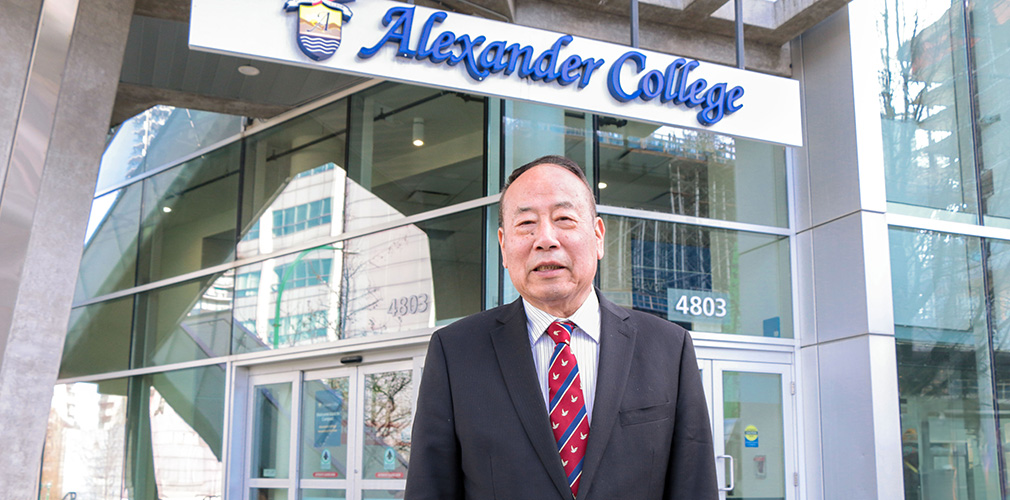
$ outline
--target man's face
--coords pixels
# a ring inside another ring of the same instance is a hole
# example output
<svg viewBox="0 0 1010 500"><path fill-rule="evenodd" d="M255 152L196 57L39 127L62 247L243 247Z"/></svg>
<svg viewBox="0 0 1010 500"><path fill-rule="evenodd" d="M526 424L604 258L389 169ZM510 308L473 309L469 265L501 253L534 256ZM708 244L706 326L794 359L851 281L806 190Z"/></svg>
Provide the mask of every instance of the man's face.
<svg viewBox="0 0 1010 500"><path fill-rule="evenodd" d="M568 317L576 311L591 291L598 261L604 254L604 225L602 219L593 216L591 195L586 185L573 173L557 165L543 164L532 168L521 175L512 183L501 200L503 211L503 222L498 234L504 264L516 289L525 299L538 308L559 317Z"/></svg>

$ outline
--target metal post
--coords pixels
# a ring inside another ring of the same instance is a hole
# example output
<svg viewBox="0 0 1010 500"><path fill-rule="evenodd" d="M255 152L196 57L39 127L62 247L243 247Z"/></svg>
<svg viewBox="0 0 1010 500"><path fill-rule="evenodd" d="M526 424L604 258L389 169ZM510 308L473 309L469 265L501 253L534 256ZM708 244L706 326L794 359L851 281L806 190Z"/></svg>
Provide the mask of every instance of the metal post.
<svg viewBox="0 0 1010 500"><path fill-rule="evenodd" d="M639 15L638 0L631 0L631 10L630 14L631 26L631 46L635 48L639 48Z"/></svg>
<svg viewBox="0 0 1010 500"><path fill-rule="evenodd" d="M735 14L735 34L736 56L737 67L740 69L745 69L744 40L744 36L743 29L744 25L743 20L743 0L734 0Z"/></svg>

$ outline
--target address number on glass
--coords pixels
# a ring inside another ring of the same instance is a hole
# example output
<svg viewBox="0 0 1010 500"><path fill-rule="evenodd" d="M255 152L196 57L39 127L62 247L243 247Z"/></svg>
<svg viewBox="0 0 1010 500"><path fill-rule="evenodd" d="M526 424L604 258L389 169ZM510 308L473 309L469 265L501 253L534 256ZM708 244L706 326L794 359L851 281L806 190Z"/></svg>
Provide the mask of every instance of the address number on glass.
<svg viewBox="0 0 1010 500"><path fill-rule="evenodd" d="M391 316L398 317L427 312L430 306L429 304L430 298L427 293L411 295L393 298L386 313Z"/></svg>
<svg viewBox="0 0 1010 500"><path fill-rule="evenodd" d="M672 321L723 321L730 313L730 304L726 295L721 293L695 290L668 289L668 319Z"/></svg>

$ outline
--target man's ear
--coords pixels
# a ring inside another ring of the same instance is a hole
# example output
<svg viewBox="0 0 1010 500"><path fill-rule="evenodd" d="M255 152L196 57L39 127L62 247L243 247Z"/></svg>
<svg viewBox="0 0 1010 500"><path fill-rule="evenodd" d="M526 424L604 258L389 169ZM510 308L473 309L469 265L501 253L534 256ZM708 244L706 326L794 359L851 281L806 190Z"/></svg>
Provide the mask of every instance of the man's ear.
<svg viewBox="0 0 1010 500"><path fill-rule="evenodd" d="M508 266L506 258L506 253L504 247L504 234L502 228L499 227L497 232L500 251L502 259L502 264L505 269L508 269Z"/></svg>
<svg viewBox="0 0 1010 500"><path fill-rule="evenodd" d="M605 226L603 221L601 217L596 217L594 224L594 231L597 241L597 259L599 260L603 258L604 254L604 248Z"/></svg>

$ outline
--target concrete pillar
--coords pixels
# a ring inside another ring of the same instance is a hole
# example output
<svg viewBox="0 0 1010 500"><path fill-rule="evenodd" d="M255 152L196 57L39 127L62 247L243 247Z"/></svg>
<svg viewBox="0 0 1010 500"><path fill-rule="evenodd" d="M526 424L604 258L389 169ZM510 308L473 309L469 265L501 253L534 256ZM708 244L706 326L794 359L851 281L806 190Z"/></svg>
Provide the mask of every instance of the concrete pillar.
<svg viewBox="0 0 1010 500"><path fill-rule="evenodd" d="M874 15L868 2L855 1L805 33L793 46L794 62L802 82L807 144L797 157L794 181L797 195L798 334L801 341L799 364L805 434L803 453L807 469L801 486L809 499L903 499L900 427L884 177L877 81L872 61L880 56L873 46Z"/></svg>
<svg viewBox="0 0 1010 500"><path fill-rule="evenodd" d="M0 498L21 499L35 497L48 412L60 361L94 185L111 114L133 8L133 0L30 0L4 3L0 24L0 159L0 299L0 423L0 442L5 452L0 454Z"/></svg>

